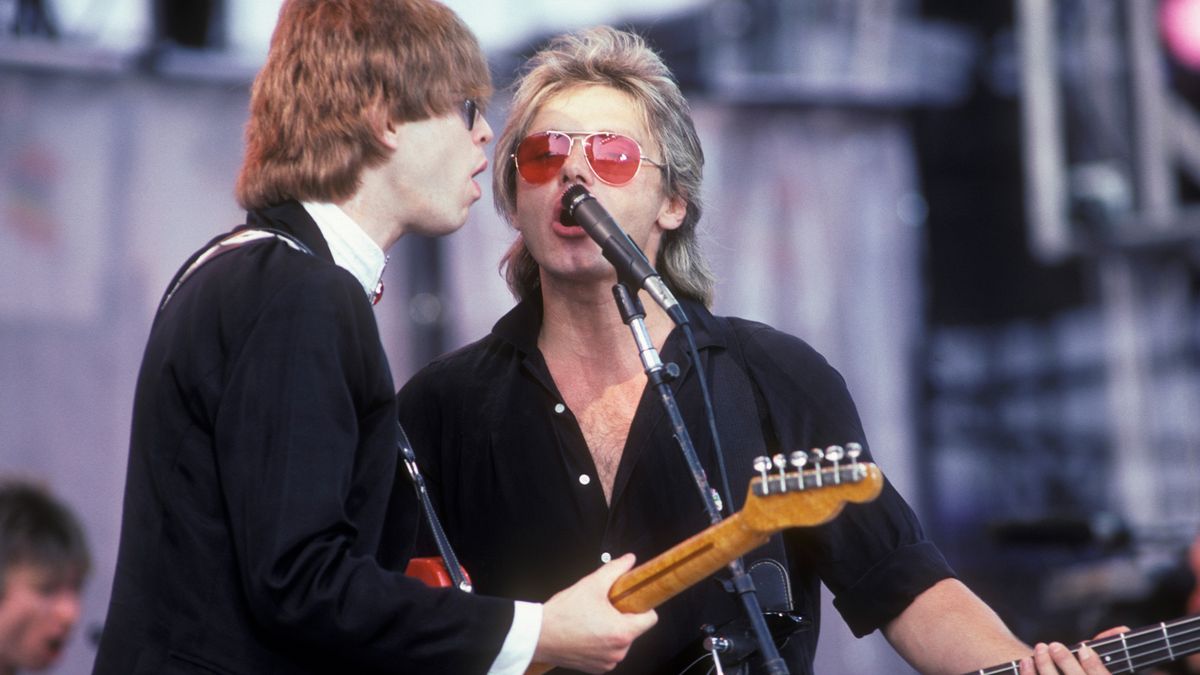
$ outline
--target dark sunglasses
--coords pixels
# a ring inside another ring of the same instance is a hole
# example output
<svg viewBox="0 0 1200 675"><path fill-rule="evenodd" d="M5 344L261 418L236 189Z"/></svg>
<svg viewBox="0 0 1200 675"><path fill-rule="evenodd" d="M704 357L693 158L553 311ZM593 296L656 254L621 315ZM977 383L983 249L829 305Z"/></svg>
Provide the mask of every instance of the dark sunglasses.
<svg viewBox="0 0 1200 675"><path fill-rule="evenodd" d="M627 136L609 132L567 132L550 130L529 135L521 141L512 157L522 178L531 184L540 184L552 180L564 165L572 150L575 138L581 138L585 158L592 171L600 181L613 186L622 186L633 180L644 162L662 169L665 165L645 157L638 142Z"/></svg>
<svg viewBox="0 0 1200 675"><path fill-rule="evenodd" d="M477 119L479 115L479 109L475 100L471 99L466 99L460 107L459 111L463 118L465 124L468 131L473 131Z"/></svg>

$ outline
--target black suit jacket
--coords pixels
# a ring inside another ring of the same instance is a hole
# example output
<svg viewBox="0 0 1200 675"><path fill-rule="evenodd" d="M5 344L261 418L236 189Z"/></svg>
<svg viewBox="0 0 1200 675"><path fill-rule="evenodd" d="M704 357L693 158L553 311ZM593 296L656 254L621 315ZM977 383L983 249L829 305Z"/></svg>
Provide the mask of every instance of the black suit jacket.
<svg viewBox="0 0 1200 675"><path fill-rule="evenodd" d="M283 229L307 244L316 255L301 253L275 239L247 245L208 261L182 285L154 321L137 384L119 553L111 602L94 672L100 675L192 673L467 673L485 671L497 654L512 620L512 602L426 587L400 573L420 516L412 490L402 485L392 489L397 465L394 389L373 313L360 282L334 263L317 226L298 203L287 203L249 215L248 226Z"/></svg>

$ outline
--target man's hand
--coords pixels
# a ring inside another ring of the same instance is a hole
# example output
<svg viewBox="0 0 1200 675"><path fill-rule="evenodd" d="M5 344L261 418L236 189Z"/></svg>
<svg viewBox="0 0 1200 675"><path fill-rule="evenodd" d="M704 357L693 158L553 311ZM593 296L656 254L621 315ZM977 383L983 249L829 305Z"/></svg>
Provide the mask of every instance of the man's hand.
<svg viewBox="0 0 1200 675"><path fill-rule="evenodd" d="M1048 644L1037 643L1034 655L1022 659L1020 665L1021 675L1087 675L1108 675L1110 671L1105 667L1095 652L1085 645L1080 648L1076 657L1065 645L1055 642Z"/></svg>
<svg viewBox="0 0 1200 675"><path fill-rule="evenodd" d="M1056 675L1060 673L1067 675L1109 675L1110 671L1104 665L1095 651L1085 644L1074 654L1064 645L1057 642L1048 644L1038 643L1032 656L1022 659L1020 666L1021 675ZM1095 639L1101 639L1129 631L1129 627L1121 626L1109 629L1097 635Z"/></svg>
<svg viewBox="0 0 1200 675"><path fill-rule="evenodd" d="M625 656L633 641L657 622L657 614L653 610L640 614L623 614L613 607L607 597L608 591L619 576L633 567L635 559L631 553L612 561L551 598L544 604L541 630L533 661L594 673L606 672L616 667Z"/></svg>

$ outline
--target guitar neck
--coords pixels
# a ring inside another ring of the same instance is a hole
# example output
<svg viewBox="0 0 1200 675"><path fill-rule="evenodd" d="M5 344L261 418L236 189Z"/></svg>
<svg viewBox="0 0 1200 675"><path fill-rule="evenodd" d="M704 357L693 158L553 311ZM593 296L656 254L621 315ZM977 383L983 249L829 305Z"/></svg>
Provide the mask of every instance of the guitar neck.
<svg viewBox="0 0 1200 675"><path fill-rule="evenodd" d="M1093 649L1113 675L1133 673L1152 666L1173 661L1200 650L1200 615L1197 615L1142 628L1115 636L1084 643ZM1019 663L1015 662L976 671L966 675L1019 675ZM1078 647L1071 651L1077 653Z"/></svg>
<svg viewBox="0 0 1200 675"><path fill-rule="evenodd" d="M882 490L883 476L874 464L857 461L859 447L854 446L848 464L837 464L843 457L841 446L831 446L824 455L833 466L801 471L784 471L784 455L756 460L756 469L761 475L751 481L748 495L742 510L699 533L623 575L611 587L608 596L614 607L624 613L641 613L654 608L711 575L725 565L767 542L772 534L790 528L818 525L834 518L848 502L862 503L874 499ZM551 669L547 664L532 663L525 675L539 675ZM804 466L800 460L795 466Z"/></svg>
<svg viewBox="0 0 1200 675"><path fill-rule="evenodd" d="M619 578L609 592L609 599L616 608L625 613L640 613L654 608L712 574L731 561L767 542L770 532L752 530L740 512L688 539Z"/></svg>
<svg viewBox="0 0 1200 675"><path fill-rule="evenodd" d="M715 572L725 565L767 542L772 534L790 528L818 525L833 519L848 502L866 502L875 498L882 489L883 476L874 464L855 462L804 471L766 475L752 480L749 493L742 510L688 539L620 577L609 592L609 599L615 607L625 613L642 612L652 609Z"/></svg>

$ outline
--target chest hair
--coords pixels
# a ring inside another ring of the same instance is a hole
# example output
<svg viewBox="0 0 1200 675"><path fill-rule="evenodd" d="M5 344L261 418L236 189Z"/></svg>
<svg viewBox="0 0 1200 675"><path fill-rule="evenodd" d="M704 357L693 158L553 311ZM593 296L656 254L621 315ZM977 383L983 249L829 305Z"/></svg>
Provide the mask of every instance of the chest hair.
<svg viewBox="0 0 1200 675"><path fill-rule="evenodd" d="M567 403L575 415L595 465L606 502L610 503L617 471L627 439L632 420L645 385L645 376L641 374L629 380L598 389L584 385L559 386Z"/></svg>

